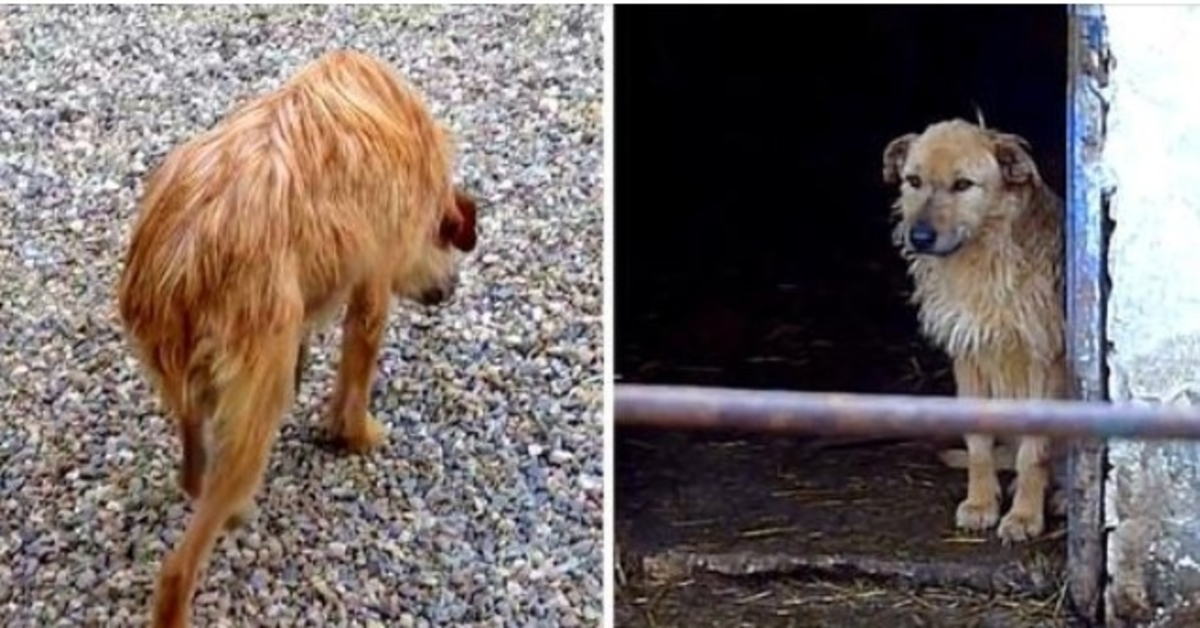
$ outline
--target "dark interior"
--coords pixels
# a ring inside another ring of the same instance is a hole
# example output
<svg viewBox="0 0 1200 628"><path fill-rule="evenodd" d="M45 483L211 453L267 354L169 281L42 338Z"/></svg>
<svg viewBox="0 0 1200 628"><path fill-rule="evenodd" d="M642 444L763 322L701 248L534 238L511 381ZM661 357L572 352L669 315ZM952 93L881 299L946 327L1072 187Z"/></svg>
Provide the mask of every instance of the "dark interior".
<svg viewBox="0 0 1200 628"><path fill-rule="evenodd" d="M621 7L616 14L616 172L615 251L616 373L623 382L715 384L740 387L869 392L948 393L945 377L912 377L914 359L924 375L944 369L943 360L914 344L914 312L907 304L905 269L890 241L890 205L895 193L881 182L881 154L888 140L950 116L974 119L977 105L989 125L1027 137L1047 182L1062 194L1066 103L1066 10L1060 6L846 6L768 7Z"/></svg>
<svg viewBox="0 0 1200 628"><path fill-rule="evenodd" d="M1046 182L1064 195L1067 73L1067 12L1064 6L842 6L672 7L620 6L615 9L615 370L618 383L688 384L747 388L942 395L954 393L947 359L919 338L904 265L892 244L890 206L896 192L881 181L882 150L891 139L949 117L975 120L977 107L989 126L1026 137ZM825 537L803 551L837 553L847 547L946 560L1001 570L1003 560L1029 560L1025 549L1004 553L993 544L947 548L955 505L965 489L965 473L928 466L913 491L871 476L899 477L931 457L904 462L905 454L879 448L805 458L805 438L617 430L616 495L619 551L649 553L670 546L726 546L758 516ZM860 508L824 507L773 498L795 488L795 478L839 492L887 486L888 495L861 498L881 505L869 516ZM773 555L795 545L795 532L775 546L740 544L739 549ZM670 520L706 519L725 523L703 532L671 526ZM850 539L855 531L916 530L881 540ZM726 441L719 449L703 449L715 440Z"/></svg>

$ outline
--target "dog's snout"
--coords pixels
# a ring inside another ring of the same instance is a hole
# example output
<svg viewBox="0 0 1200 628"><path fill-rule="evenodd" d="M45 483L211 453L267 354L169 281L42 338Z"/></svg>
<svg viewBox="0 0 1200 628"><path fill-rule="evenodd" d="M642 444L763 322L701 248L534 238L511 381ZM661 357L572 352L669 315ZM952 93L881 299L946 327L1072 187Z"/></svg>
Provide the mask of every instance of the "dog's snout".
<svg viewBox="0 0 1200 628"><path fill-rule="evenodd" d="M908 236L909 243L914 251L922 252L930 250L935 244L937 240L937 232L928 221L918 221L909 229Z"/></svg>

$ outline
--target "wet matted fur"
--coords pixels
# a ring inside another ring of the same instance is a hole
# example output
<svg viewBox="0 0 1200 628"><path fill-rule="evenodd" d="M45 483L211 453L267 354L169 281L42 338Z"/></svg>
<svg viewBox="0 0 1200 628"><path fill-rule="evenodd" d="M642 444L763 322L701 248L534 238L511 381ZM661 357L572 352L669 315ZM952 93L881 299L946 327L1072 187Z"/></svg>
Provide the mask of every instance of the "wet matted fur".
<svg viewBox="0 0 1200 628"><path fill-rule="evenodd" d="M899 184L900 193L895 205L899 218L894 236L908 260L922 332L951 356L959 397L1028 398L1066 398L1067 390L1062 283L1064 249L1061 199L1044 183L1024 139L957 119L930 125L922 134L910 133L890 141L883 154L883 179L890 184ZM1011 509L1000 519L1001 488L998 480L993 435L967 434L968 494L956 511L958 527L980 531L997 525L997 534L1006 544L1038 537L1045 529L1045 498L1049 482L1050 438L1026 435L1020 438L1015 463L1017 473Z"/></svg>
<svg viewBox="0 0 1200 628"><path fill-rule="evenodd" d="M217 126L172 150L147 181L118 288L120 317L145 373L177 424L183 451L178 483L193 503L194 514L181 541L163 562L155 593L152 624L156 628L187 627L193 593L219 535L251 508L283 417L291 405L310 329L327 323L346 305L342 356L324 428L350 451L365 452L385 442L384 427L370 415L367 403L392 296L433 305L450 298L457 282L459 259L476 247L476 202L453 183L453 150L450 137L429 112L420 95L381 61L361 52L337 51L317 59L279 88L240 107Z"/></svg>

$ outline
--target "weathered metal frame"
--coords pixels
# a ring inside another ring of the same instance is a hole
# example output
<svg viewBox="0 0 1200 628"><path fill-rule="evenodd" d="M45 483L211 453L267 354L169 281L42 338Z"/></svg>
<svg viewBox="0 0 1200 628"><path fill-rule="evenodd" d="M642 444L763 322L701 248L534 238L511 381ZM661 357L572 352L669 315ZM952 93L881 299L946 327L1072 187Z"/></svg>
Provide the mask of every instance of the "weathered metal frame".
<svg viewBox="0 0 1200 628"><path fill-rule="evenodd" d="M1107 104L1103 96L1109 65L1103 8L1097 5L1069 5L1068 12L1069 35L1067 134L1066 301L1069 333L1068 347L1074 401L967 400L955 398L733 390L707 387L616 385L614 416L619 425L647 425L679 429L732 429L793 433L802 432L904 436L958 435L973 431L1000 434L1039 433L1072 440L1068 463L1068 590L1077 614L1091 625L1102 625L1105 575L1104 485L1107 437L1200 439L1200 415L1197 411L1170 407L1107 403L1106 347L1107 247L1106 216L1108 191L1101 173Z"/></svg>
<svg viewBox="0 0 1200 628"><path fill-rule="evenodd" d="M1073 397L1084 402L1100 402L1108 399L1106 359L1107 247L1107 191L1103 175L1103 152L1107 107L1102 91L1107 85L1109 62L1103 7L1099 5L1068 5L1068 55L1066 275L1069 362L1072 370ZM1100 429L1099 433L1072 442L1068 456L1067 549L1067 587L1076 614L1094 625L1103 625L1106 545L1104 522L1104 481L1106 473L1106 444L1099 436L1115 436ZM1161 410L1159 416L1171 414L1170 410Z"/></svg>

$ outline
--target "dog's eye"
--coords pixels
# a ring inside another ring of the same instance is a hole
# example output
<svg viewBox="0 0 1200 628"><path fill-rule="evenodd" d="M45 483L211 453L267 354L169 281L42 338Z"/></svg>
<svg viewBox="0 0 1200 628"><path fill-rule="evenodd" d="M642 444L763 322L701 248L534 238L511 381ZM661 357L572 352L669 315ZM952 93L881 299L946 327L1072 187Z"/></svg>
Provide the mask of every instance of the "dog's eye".
<svg viewBox="0 0 1200 628"><path fill-rule="evenodd" d="M974 185L974 182L968 179L960 178L955 180L952 186L953 191L958 192L962 192L970 188Z"/></svg>
<svg viewBox="0 0 1200 628"><path fill-rule="evenodd" d="M915 189L920 188L922 184L922 179L918 176L914 175L910 175L905 178L905 182L911 187Z"/></svg>

